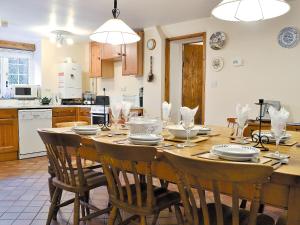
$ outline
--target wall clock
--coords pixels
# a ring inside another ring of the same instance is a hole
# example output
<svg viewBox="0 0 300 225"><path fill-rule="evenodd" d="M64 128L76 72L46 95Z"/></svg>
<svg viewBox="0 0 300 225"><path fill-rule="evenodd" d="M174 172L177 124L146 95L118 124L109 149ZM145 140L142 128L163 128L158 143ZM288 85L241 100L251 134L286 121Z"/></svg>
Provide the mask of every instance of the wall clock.
<svg viewBox="0 0 300 225"><path fill-rule="evenodd" d="M213 70L217 72L221 71L222 70L224 66L224 62L223 58L220 57L216 57L212 59L211 65Z"/></svg>
<svg viewBox="0 0 300 225"><path fill-rule="evenodd" d="M293 27L284 27L280 32L278 36L278 42L281 47L288 48L293 48L298 44L299 40L299 32L297 28Z"/></svg>
<svg viewBox="0 0 300 225"><path fill-rule="evenodd" d="M225 45L226 38L226 34L225 33L220 31L221 32L216 32L211 35L210 40L210 47L214 50L218 50L222 49Z"/></svg>
<svg viewBox="0 0 300 225"><path fill-rule="evenodd" d="M149 39L147 42L147 48L150 50L154 50L156 46L156 42L155 39Z"/></svg>

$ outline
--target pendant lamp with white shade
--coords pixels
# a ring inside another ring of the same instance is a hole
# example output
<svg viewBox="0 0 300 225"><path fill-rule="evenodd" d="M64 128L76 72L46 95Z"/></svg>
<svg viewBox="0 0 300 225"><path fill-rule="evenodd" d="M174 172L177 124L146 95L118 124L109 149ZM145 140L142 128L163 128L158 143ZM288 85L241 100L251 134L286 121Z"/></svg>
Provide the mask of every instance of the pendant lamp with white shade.
<svg viewBox="0 0 300 225"><path fill-rule="evenodd" d="M224 0L216 6L212 11L212 15L219 19L230 21L242 21L247 22L263 20L274 18L282 15L286 13L290 10L290 5L284 0Z"/></svg>
<svg viewBox="0 0 300 225"><path fill-rule="evenodd" d="M117 7L117 0L114 0L114 9L112 10L113 18L104 23L104 24L97 29L94 33L90 35L90 39L97 42L103 43L114 44L112 45L128 44L132 43L137 42L140 40L140 36L135 33L128 25L118 18L119 14L120 16L120 11Z"/></svg>

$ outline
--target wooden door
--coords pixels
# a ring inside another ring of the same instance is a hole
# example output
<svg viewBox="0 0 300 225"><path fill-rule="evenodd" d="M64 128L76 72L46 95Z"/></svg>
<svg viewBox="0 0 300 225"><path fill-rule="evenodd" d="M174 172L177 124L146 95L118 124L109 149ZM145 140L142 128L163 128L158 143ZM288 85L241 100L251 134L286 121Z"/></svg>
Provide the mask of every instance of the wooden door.
<svg viewBox="0 0 300 225"><path fill-rule="evenodd" d="M204 115L201 115L202 107L204 107L203 96L204 85L203 72L203 45L195 44L183 44L183 64L182 87L182 105L192 108L199 106L199 109L195 117L195 124L201 124L203 123L202 119Z"/></svg>
<svg viewBox="0 0 300 225"><path fill-rule="evenodd" d="M90 52L91 56L90 63L90 77L101 77L101 57L100 59L101 45L99 43L95 42L91 42L90 45Z"/></svg>

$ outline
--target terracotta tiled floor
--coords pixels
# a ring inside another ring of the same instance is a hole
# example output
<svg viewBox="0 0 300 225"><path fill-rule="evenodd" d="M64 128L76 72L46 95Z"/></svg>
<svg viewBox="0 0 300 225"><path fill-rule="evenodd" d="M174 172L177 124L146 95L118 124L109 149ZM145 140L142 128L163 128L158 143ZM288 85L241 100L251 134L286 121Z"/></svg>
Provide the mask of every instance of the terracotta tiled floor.
<svg viewBox="0 0 300 225"><path fill-rule="evenodd" d="M49 206L48 180L47 165L47 159L43 157L39 158L7 162L0 162L0 225L45 225ZM98 188L91 193L91 198L93 203L100 208L105 208L108 202L107 193L105 188ZM53 222L54 225L59 225L72 224L72 204L62 209L59 213L57 222ZM160 214L160 216L158 224L169 225L177 224L174 213L166 210ZM103 225L107 224L107 215L104 215L92 220L87 224L94 225ZM267 212L275 218L277 217L280 212L279 210L273 208L267 207ZM64 193L63 199L67 199L72 197L72 194Z"/></svg>

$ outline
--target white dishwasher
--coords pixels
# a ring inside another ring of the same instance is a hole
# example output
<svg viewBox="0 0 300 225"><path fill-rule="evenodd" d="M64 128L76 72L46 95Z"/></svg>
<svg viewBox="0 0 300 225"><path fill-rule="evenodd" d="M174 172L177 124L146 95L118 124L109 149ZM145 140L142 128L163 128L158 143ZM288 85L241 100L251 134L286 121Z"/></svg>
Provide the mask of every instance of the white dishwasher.
<svg viewBox="0 0 300 225"><path fill-rule="evenodd" d="M52 128L52 109L27 109L18 111L19 129L19 159L22 159L46 155L46 150L44 145L42 141L37 132L37 128Z"/></svg>

